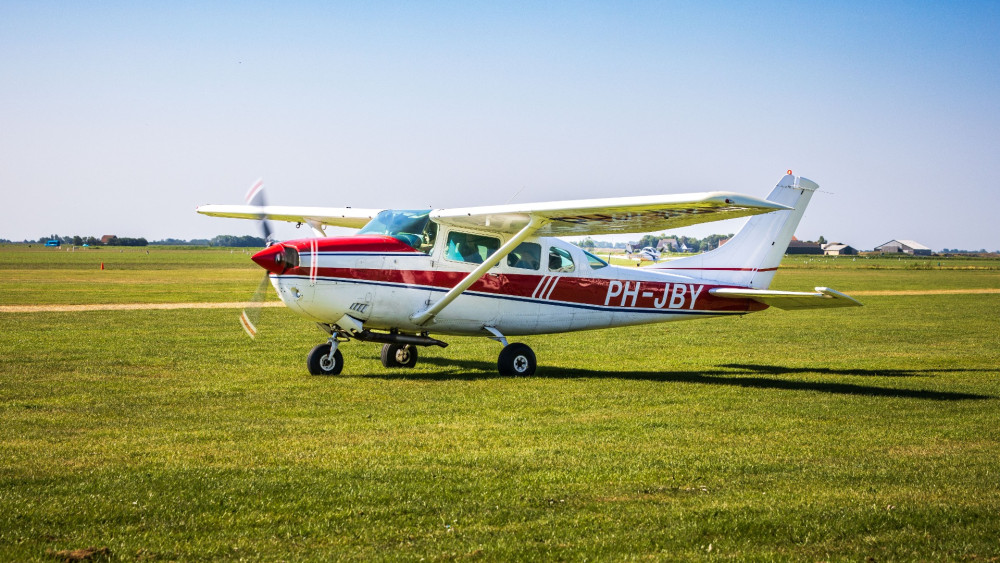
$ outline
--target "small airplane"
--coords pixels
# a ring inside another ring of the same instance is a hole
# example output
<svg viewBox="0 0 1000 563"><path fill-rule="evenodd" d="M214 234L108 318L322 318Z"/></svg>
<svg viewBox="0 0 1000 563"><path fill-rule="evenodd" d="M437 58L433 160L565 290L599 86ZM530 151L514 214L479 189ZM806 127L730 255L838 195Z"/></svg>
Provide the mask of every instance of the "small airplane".
<svg viewBox="0 0 1000 563"><path fill-rule="evenodd" d="M626 251L629 256L633 258L637 257L640 261L650 261L655 263L659 261L661 257L661 253L655 248L651 246L642 247L641 249L636 250L628 244Z"/></svg>
<svg viewBox="0 0 1000 563"><path fill-rule="evenodd" d="M487 337L502 343L497 369L503 375L532 375L537 364L534 352L525 343L508 343L508 337L600 329L661 322L741 315L774 307L788 310L862 305L851 297L822 286L809 293L767 290L807 205L818 185L789 171L765 199L728 192L714 192L443 209L413 210L266 206L259 180L247 194L247 205L205 205L196 210L204 215L260 220L267 240L271 232L267 219L312 227L315 237L272 243L251 258L267 271L257 294L262 298L269 282L288 309L314 322L329 335L307 355L307 367L313 375L337 375L345 366L339 346L351 340L382 343L381 360L386 368L415 366L419 347L448 345L431 335ZM737 217L750 217L742 229L725 245L711 251L641 268L616 266L557 237L650 232ZM252 338L257 332L254 309L244 309L240 322ZM361 229L349 236L326 236L326 226Z"/></svg>

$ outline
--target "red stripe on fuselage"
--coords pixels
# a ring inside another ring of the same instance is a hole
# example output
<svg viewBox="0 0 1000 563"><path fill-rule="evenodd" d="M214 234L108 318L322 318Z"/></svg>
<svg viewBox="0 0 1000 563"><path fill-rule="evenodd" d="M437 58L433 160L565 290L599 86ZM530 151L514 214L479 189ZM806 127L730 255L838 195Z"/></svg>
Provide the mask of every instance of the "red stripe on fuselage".
<svg viewBox="0 0 1000 563"><path fill-rule="evenodd" d="M710 295L709 290L716 287L733 287L691 283L599 279L564 276L547 276L498 273L488 274L473 284L467 291L539 301L548 301L616 308L650 310L686 310L724 312L745 312L766 309L765 305L746 299L723 298ZM433 288L444 290L454 287L466 276L467 272L428 270L374 269L356 268L328 268L320 267L318 277ZM295 268L287 271L284 275L299 276L310 276L309 269ZM542 277L554 278L545 282L543 290L537 291ZM696 295L695 303L691 302L691 295Z"/></svg>

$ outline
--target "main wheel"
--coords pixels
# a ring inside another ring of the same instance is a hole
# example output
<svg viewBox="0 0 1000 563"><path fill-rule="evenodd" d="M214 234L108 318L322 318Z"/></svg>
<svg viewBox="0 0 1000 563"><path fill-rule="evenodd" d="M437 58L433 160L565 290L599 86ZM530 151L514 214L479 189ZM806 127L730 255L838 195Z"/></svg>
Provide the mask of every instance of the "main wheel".
<svg viewBox="0 0 1000 563"><path fill-rule="evenodd" d="M534 374L536 367L536 359L534 354L530 347L522 343L512 343L505 347L501 352L498 359L498 370L501 375L508 375L529 376Z"/></svg>
<svg viewBox="0 0 1000 563"><path fill-rule="evenodd" d="M381 360L384 367L389 368L399 367L410 368L414 367L417 363L418 355L417 348L411 345L395 344L385 344L382 349L381 354Z"/></svg>
<svg viewBox="0 0 1000 563"><path fill-rule="evenodd" d="M334 352L332 360L328 358L331 346L328 342L317 346L312 349L307 358L307 364L310 374L315 375L337 375L341 373L344 364L342 355L339 349Z"/></svg>

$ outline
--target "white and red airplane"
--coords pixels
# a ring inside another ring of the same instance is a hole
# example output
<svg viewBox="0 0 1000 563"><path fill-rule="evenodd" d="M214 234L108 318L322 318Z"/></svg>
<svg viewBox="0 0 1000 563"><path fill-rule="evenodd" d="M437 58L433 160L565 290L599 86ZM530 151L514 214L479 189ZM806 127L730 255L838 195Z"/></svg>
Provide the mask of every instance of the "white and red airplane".
<svg viewBox="0 0 1000 563"><path fill-rule="evenodd" d="M344 368L340 345L352 339L383 344L381 359L385 367L413 367L419 346L447 345L430 335L484 336L504 344L497 363L500 374L531 375L537 366L534 352L524 343L508 343L507 337L586 330L711 317L740 315L774 306L783 309L858 306L859 302L830 288L818 287L811 293L767 290L817 184L788 172L766 199L726 192L615 198L448 209L398 210L263 206L259 181L248 195L249 205L206 205L197 212L213 216L290 222L310 225L317 236L272 244L251 258L264 268L281 301L296 313L317 323L330 337L309 353L307 364L311 374L336 375ZM557 237L651 232L693 224L752 215L730 242L715 250L642 268L615 266ZM325 226L360 228L356 235L325 237ZM244 310L241 322L252 338L257 330Z"/></svg>

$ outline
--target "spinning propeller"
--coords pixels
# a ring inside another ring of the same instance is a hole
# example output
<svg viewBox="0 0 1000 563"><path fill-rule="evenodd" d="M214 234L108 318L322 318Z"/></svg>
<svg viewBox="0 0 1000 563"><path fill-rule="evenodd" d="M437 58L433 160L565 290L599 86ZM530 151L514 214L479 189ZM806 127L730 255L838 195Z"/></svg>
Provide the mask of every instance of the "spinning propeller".
<svg viewBox="0 0 1000 563"><path fill-rule="evenodd" d="M262 304L266 297L270 283L269 272L265 271L264 277L258 285L250 301L250 305L242 310L240 322L244 330L251 339L255 339L258 330L256 326L261 314ZM262 179L258 179L247 192L245 199L248 206L255 206L260 208L258 219L266 247L273 244L272 235L273 231L264 211L265 203Z"/></svg>

